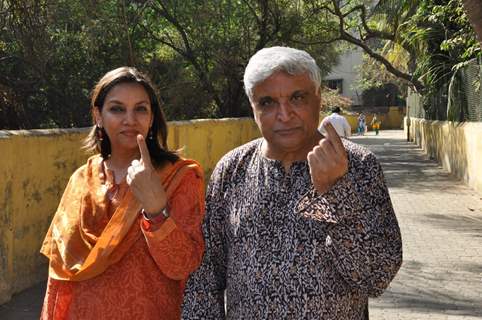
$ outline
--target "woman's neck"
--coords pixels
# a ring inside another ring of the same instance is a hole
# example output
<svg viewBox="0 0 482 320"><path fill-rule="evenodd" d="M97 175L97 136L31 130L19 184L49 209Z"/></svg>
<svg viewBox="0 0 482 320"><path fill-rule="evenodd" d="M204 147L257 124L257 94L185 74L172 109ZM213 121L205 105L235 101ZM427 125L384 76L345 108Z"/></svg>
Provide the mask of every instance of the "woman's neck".
<svg viewBox="0 0 482 320"><path fill-rule="evenodd" d="M106 167L113 172L115 178L115 182L118 183L123 180L126 174L127 174L127 170L133 160L141 158L137 149L136 152L128 153L112 153L110 157L106 161Z"/></svg>

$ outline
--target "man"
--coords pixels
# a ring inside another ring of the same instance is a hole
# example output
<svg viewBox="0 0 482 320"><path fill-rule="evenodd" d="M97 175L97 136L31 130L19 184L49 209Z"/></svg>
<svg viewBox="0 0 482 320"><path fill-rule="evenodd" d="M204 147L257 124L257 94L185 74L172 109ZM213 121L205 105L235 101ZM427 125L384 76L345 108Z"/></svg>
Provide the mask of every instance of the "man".
<svg viewBox="0 0 482 320"><path fill-rule="evenodd" d="M337 133L340 137L346 137L344 138L351 136L351 127L346 118L340 115L341 112L340 107L337 106L332 109L332 114L328 116L323 119L319 128L320 132L324 135L326 133L324 129L325 126L329 121L335 129Z"/></svg>
<svg viewBox="0 0 482 320"><path fill-rule="evenodd" d="M201 266L188 280L183 309L183 319L337 319L341 320L364 319L369 296L379 296L392 280L401 265L402 249L399 227L392 207L380 165L371 152L347 140L341 141L332 125L326 124L327 135L322 136L317 129L320 109L320 76L318 67L312 57L304 51L283 47L275 47L259 50L250 60L244 75L245 89L250 101L256 122L263 136L231 151L220 160L212 175L207 194L207 211L203 229L206 243L205 255Z"/></svg>

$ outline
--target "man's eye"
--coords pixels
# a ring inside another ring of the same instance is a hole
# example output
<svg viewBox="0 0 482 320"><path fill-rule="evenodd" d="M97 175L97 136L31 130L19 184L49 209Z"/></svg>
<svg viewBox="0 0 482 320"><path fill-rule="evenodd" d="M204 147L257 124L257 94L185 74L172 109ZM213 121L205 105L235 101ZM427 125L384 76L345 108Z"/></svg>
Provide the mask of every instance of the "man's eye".
<svg viewBox="0 0 482 320"><path fill-rule="evenodd" d="M297 102L304 101L306 97L306 95L304 94L296 94L292 96L292 101Z"/></svg>
<svg viewBox="0 0 482 320"><path fill-rule="evenodd" d="M272 106L274 103L275 102L271 99L264 99L259 102L259 104L260 106L265 108L268 107Z"/></svg>

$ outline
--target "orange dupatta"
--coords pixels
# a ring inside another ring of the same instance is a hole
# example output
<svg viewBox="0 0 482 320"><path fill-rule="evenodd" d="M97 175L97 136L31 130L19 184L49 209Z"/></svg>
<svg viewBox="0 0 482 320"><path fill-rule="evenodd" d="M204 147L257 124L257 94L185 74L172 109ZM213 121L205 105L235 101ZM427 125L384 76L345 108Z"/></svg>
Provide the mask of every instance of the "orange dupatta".
<svg viewBox="0 0 482 320"><path fill-rule="evenodd" d="M49 258L49 276L57 280L80 281L92 278L102 273L111 265L119 261L141 234L140 226L134 223L138 218L141 207L129 189L112 216L98 236L92 226L102 225L101 218L105 218L108 207L108 202L105 188L100 177L103 173L102 158L97 155L88 159L87 164L78 169L70 179L44 241L40 251ZM193 160L182 159L172 164L167 164L160 170L159 174L169 200L171 195L188 169L195 170L198 176L202 177L203 173L198 163Z"/></svg>

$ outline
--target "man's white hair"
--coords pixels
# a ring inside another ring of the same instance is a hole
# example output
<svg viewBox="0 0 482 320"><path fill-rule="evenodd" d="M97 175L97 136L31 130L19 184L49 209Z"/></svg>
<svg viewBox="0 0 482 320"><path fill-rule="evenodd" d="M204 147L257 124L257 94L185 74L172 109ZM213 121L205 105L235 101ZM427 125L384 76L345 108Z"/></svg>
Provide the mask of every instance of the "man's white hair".
<svg viewBox="0 0 482 320"><path fill-rule="evenodd" d="M283 71L291 75L298 75L307 73L315 85L317 91L321 84L321 77L319 68L313 58L305 51L288 47L274 46L276 47L265 48L258 51L251 57L245 70L244 77L244 83L245 91L250 101L252 101L254 87L259 83L265 80L277 71Z"/></svg>

